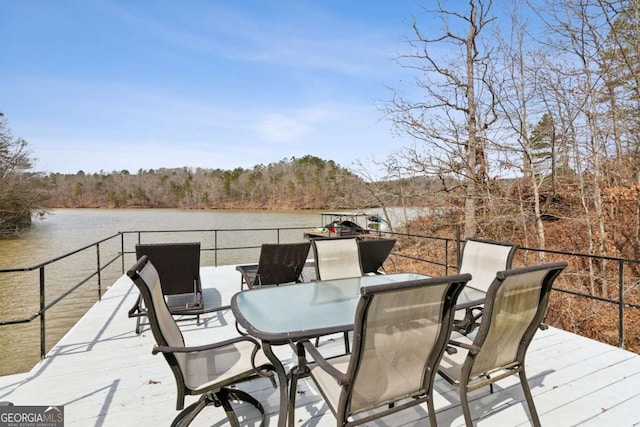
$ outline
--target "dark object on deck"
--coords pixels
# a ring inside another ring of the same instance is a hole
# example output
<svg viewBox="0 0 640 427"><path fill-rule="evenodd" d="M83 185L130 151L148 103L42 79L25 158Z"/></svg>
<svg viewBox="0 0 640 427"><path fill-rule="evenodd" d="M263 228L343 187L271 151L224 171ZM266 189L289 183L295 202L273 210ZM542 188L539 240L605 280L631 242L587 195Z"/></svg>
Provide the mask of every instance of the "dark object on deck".
<svg viewBox="0 0 640 427"><path fill-rule="evenodd" d="M396 243L396 239L384 239L364 239L358 241L360 256L360 260L363 274L373 273L380 274L382 270L385 261Z"/></svg>
<svg viewBox="0 0 640 427"><path fill-rule="evenodd" d="M266 285L277 285L285 283L299 282L302 271L305 265L311 244L310 242L297 243L263 244L262 245L258 264L237 266L236 270L242 274L241 283L241 291L243 288L243 284L246 283L249 289Z"/></svg>
<svg viewBox="0 0 640 427"><path fill-rule="evenodd" d="M179 413L171 425L176 426L187 426L207 404L222 405L232 426L239 426L238 420L229 401L238 400L250 403L260 411L264 424L264 410L261 404L249 394L241 390L228 387L237 383L264 376L273 378L273 367L261 350L257 341L249 337L238 337L216 343L194 347L187 347L182 334L166 304L159 273L146 256L142 256L127 273L138 288L144 301L152 331L157 345L152 349L152 354L162 353L169 365L175 378L177 387L177 397L176 410L184 409L185 395L201 395L200 399Z"/></svg>
<svg viewBox="0 0 640 427"><path fill-rule="evenodd" d="M162 288L170 312L175 315L195 315L199 319L199 315L208 312L230 308L226 306L205 308L200 277L200 243L176 243L136 244L136 256L139 260L144 254L153 263L159 274L163 284ZM140 333L141 318L146 316L146 309L143 305L140 295L135 305L129 310L129 317L137 317L136 333Z"/></svg>

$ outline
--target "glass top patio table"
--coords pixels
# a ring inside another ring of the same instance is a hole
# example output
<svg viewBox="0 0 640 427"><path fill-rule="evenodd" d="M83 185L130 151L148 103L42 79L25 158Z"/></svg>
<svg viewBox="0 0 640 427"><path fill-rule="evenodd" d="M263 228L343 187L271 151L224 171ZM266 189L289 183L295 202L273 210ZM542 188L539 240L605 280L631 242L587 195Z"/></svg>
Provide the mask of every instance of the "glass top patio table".
<svg viewBox="0 0 640 427"><path fill-rule="evenodd" d="M250 335L273 344L286 343L352 329L355 311L360 295L360 287L401 282L427 278L428 276L412 273L363 276L354 278L312 282L257 289L236 294L232 297L231 306L238 323L248 331Z"/></svg>
<svg viewBox="0 0 640 427"><path fill-rule="evenodd" d="M281 362L273 352L271 346L288 344L307 339L353 329L354 317L362 286L397 283L428 278L429 276L413 273L399 273L397 274L371 275L346 279L319 281L252 289L235 294L231 301L231 307L238 324L254 337L261 340L265 354L274 365L279 384L280 402L278 421L278 427L285 427L288 413L288 386L287 376ZM458 302L466 304L484 302L484 291L472 290L465 295L460 295Z"/></svg>

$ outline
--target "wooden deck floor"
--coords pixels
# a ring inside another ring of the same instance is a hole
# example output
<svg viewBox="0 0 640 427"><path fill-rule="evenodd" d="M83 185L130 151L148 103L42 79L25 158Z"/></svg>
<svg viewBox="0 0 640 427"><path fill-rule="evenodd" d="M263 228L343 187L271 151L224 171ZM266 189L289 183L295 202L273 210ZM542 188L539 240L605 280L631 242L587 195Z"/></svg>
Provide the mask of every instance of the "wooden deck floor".
<svg viewBox="0 0 640 427"><path fill-rule="evenodd" d="M112 286L101 302L97 303L51 351L48 356L29 372L0 378L0 400L12 402L17 405L64 405L66 426L102 426L106 427L168 425L176 415L174 380L163 357L151 355L153 339L147 327L141 335L134 334L135 320L127 318L127 311L133 304L138 292L128 278L123 277ZM557 329L551 328L537 333L528 355L528 375L542 424L552 426L627 426L640 425L640 356ZM472 395L471 409L478 426L517 426L529 424L521 390L515 378L498 384L495 394L483 389ZM192 321L180 322L187 343L197 345L236 335L232 313L227 311L220 315L212 313L199 327ZM299 426L335 426L335 420L308 379L300 383L296 419ZM439 426L461 426L463 420L456 391L439 379L435 388L435 401ZM239 289L240 276L233 266L215 268L204 267L202 277L204 287L216 286L224 303ZM241 386L260 400L269 414L269 425L275 426L278 394L266 379ZM412 426L428 425L426 407L420 406L394 415L372 425ZM222 426L227 424L222 408L209 407L202 412L193 424L197 426ZM237 409L244 425L257 425L257 412L242 406ZM343 347L339 336L334 342L324 341L320 348L328 353ZM280 347L278 355L289 365L294 361L290 347ZM187 404L196 399L188 396Z"/></svg>

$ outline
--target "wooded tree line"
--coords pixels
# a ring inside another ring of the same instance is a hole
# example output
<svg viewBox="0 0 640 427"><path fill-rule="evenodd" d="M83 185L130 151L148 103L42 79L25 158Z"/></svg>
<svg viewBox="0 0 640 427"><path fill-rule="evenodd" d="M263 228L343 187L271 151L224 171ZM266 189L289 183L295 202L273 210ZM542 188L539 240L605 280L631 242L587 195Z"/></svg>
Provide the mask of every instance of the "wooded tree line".
<svg viewBox="0 0 640 427"><path fill-rule="evenodd" d="M151 208L226 209L230 208L251 209L322 209L383 207L398 206L402 203L412 206L422 206L427 189L434 187L428 179L420 178L368 182L363 177L331 160L326 160L309 155L298 158L290 158L266 165L257 165L250 169L236 168L232 170L193 168L188 167L167 169L139 170L134 174L126 170L88 174L81 171L75 174L52 173L40 177L38 185L46 195L40 204L47 208L66 208L99 207L119 208L128 207Z"/></svg>
<svg viewBox="0 0 640 427"><path fill-rule="evenodd" d="M76 174L50 174L42 179L49 195L45 203L47 207L146 207L296 209L320 209L353 206L354 198L362 190L363 180L347 169L340 166L331 160L325 160L312 156L306 156L299 158L285 159L279 162L266 165L257 165L250 169L236 168L231 170L192 168L140 170L133 174L127 171L87 174L80 172Z"/></svg>

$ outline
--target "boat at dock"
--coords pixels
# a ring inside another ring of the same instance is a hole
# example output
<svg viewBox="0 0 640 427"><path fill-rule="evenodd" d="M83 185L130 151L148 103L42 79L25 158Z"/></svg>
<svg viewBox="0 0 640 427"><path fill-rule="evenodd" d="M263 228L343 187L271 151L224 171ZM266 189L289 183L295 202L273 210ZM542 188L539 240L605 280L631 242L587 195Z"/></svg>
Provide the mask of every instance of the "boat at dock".
<svg viewBox="0 0 640 427"><path fill-rule="evenodd" d="M326 212L321 214L321 222L322 226L304 232L305 238L333 238L346 237L369 238L377 238L386 229L385 222L380 215L361 212Z"/></svg>

